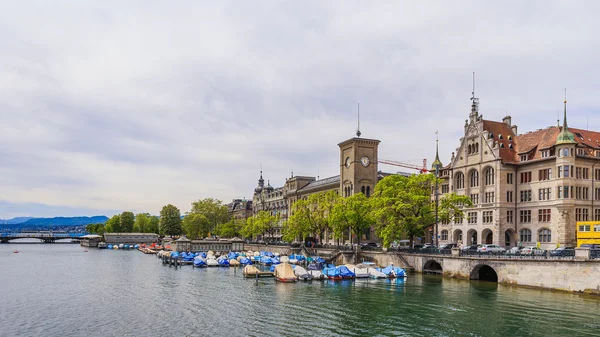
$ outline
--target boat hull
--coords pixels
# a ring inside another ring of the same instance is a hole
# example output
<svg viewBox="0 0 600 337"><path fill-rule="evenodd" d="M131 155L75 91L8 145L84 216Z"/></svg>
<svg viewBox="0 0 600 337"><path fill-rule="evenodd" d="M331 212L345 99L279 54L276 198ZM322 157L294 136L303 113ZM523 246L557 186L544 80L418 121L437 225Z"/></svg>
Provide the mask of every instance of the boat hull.
<svg viewBox="0 0 600 337"><path fill-rule="evenodd" d="M295 278L280 278L276 277L276 281L283 283L294 283L298 280Z"/></svg>

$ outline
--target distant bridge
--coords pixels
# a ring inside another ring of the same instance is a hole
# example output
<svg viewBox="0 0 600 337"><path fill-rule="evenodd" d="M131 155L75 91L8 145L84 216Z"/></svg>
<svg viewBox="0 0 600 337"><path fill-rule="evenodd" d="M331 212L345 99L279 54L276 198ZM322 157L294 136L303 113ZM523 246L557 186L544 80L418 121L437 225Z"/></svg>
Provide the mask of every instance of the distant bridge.
<svg viewBox="0 0 600 337"><path fill-rule="evenodd" d="M75 233L65 233L43 232L28 232L26 233L0 233L0 243L8 243L12 240L23 239L38 239L45 243L53 243L57 240L67 239L78 240L83 236L87 234Z"/></svg>

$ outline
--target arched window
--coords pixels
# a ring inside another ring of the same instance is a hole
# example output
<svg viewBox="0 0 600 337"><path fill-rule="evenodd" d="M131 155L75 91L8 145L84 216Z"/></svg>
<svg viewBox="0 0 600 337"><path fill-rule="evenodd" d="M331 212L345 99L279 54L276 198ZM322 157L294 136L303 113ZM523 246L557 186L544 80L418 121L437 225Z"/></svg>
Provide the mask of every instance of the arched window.
<svg viewBox="0 0 600 337"><path fill-rule="evenodd" d="M362 186L361 189L361 193L364 195L366 195L366 191L365 186Z"/></svg>
<svg viewBox="0 0 600 337"><path fill-rule="evenodd" d="M458 172L456 175L455 183L456 187L456 189L464 189L464 175L462 172Z"/></svg>
<svg viewBox="0 0 600 337"><path fill-rule="evenodd" d="M441 233L441 240L445 241L448 240L448 231L446 230L442 230Z"/></svg>
<svg viewBox="0 0 600 337"><path fill-rule="evenodd" d="M370 197L370 186L367 186L366 189L366 197Z"/></svg>
<svg viewBox="0 0 600 337"><path fill-rule="evenodd" d="M475 187L479 186L479 182L478 171L476 170L472 170L470 173L469 177L470 179L470 183L469 187Z"/></svg>
<svg viewBox="0 0 600 337"><path fill-rule="evenodd" d="M551 230L547 229L543 228L545 229L541 229L538 234L539 234L539 242L544 242L546 243L551 242Z"/></svg>
<svg viewBox="0 0 600 337"><path fill-rule="evenodd" d="M520 241L523 242L531 242L532 237L531 232L531 230L527 229L523 229L519 231L520 237Z"/></svg>
<svg viewBox="0 0 600 337"><path fill-rule="evenodd" d="M467 148L468 150L468 151L469 156L472 152L472 146L469 144Z"/></svg>
<svg viewBox="0 0 600 337"><path fill-rule="evenodd" d="M485 174L485 184L488 185L493 185L494 183L495 176L494 175L494 169L490 167L486 169Z"/></svg>

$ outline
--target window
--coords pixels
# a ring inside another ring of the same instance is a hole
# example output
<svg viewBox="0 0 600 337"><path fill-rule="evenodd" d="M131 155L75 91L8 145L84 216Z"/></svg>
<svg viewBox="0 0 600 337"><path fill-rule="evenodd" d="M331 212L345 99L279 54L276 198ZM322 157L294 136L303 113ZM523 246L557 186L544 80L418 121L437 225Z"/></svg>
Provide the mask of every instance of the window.
<svg viewBox="0 0 600 337"><path fill-rule="evenodd" d="M548 150L543 150L545 151L541 151L541 156L542 158L546 158L550 157L550 151Z"/></svg>
<svg viewBox="0 0 600 337"><path fill-rule="evenodd" d="M507 184L513 184L513 173L507 173ZM600 180L600 179L596 179L599 180Z"/></svg>
<svg viewBox="0 0 600 337"><path fill-rule="evenodd" d="M558 170L558 174L557 177L560 178L562 177L562 171L563 167L561 166L559 166L557 172Z"/></svg>
<svg viewBox="0 0 600 337"><path fill-rule="evenodd" d="M579 225L579 232L590 232L590 225Z"/></svg>
<svg viewBox="0 0 600 337"><path fill-rule="evenodd" d="M485 172L485 185L493 185L494 183L495 176L494 173L494 169L492 168L487 168Z"/></svg>
<svg viewBox="0 0 600 337"><path fill-rule="evenodd" d="M530 223L531 221L531 210L521 210L520 213L520 223Z"/></svg>
<svg viewBox="0 0 600 337"><path fill-rule="evenodd" d="M528 156L526 153L525 155L521 155L520 158L521 161L526 161L528 160Z"/></svg>
<svg viewBox="0 0 600 337"><path fill-rule="evenodd" d="M471 224L476 224L477 222L477 212L468 212L468 223Z"/></svg>
<svg viewBox="0 0 600 337"><path fill-rule="evenodd" d="M564 186L563 189L563 196L565 199L569 198L569 186Z"/></svg>
<svg viewBox="0 0 600 337"><path fill-rule="evenodd" d="M585 208L577 208L575 209L576 221L589 221L589 209Z"/></svg>
<svg viewBox="0 0 600 337"><path fill-rule="evenodd" d="M479 186L478 170L472 170L469 175L470 183L470 187L475 187Z"/></svg>
<svg viewBox="0 0 600 337"><path fill-rule="evenodd" d="M570 149L566 148L562 150L563 156L569 156L569 150Z"/></svg>
<svg viewBox="0 0 600 337"><path fill-rule="evenodd" d="M446 230L442 230L441 233L441 240L445 241L448 240L448 231Z"/></svg>
<svg viewBox="0 0 600 337"><path fill-rule="evenodd" d="M569 167L568 165L564 165L563 168L564 178L568 178L569 176Z"/></svg>
<svg viewBox="0 0 600 337"><path fill-rule="evenodd" d="M492 223L493 221L493 211L484 211L483 214L483 223Z"/></svg>
<svg viewBox="0 0 600 337"><path fill-rule="evenodd" d="M470 196L471 202L472 200L473 205L477 205L479 202L479 194L471 194Z"/></svg>
<svg viewBox="0 0 600 337"><path fill-rule="evenodd" d="M600 188L595 188L595 193L594 191L595 196L595 200L600 200Z"/></svg>
<svg viewBox="0 0 600 337"><path fill-rule="evenodd" d="M575 190L575 198L579 200L588 200L589 198L589 188L587 187L576 187Z"/></svg>
<svg viewBox="0 0 600 337"><path fill-rule="evenodd" d="M575 174L576 178L577 179L582 179L582 169L581 167L577 167L575 171L576 175Z"/></svg>
<svg viewBox="0 0 600 337"><path fill-rule="evenodd" d="M595 169L594 173L595 179L596 180L600 180L600 169ZM599 153L600 153L600 151L596 152Z"/></svg>
<svg viewBox="0 0 600 337"><path fill-rule="evenodd" d="M577 155L581 156L585 156L586 154L584 149L577 149Z"/></svg>
<svg viewBox="0 0 600 337"><path fill-rule="evenodd" d="M485 198L484 202L487 203L494 203L495 201L495 192L486 192L485 194Z"/></svg>
<svg viewBox="0 0 600 337"><path fill-rule="evenodd" d="M523 242L531 242L531 231L528 229L523 229L519 231L520 235L520 241Z"/></svg>
<svg viewBox="0 0 600 337"><path fill-rule="evenodd" d="M551 220L551 209L539 209L538 212L538 221L541 222L550 222Z"/></svg>
<svg viewBox="0 0 600 337"><path fill-rule="evenodd" d="M546 243L551 242L551 231L548 229L541 229L539 232L539 240L537 241Z"/></svg>
<svg viewBox="0 0 600 337"><path fill-rule="evenodd" d="M513 202L513 192L511 191L507 191L507 202Z"/></svg>
<svg viewBox="0 0 600 337"><path fill-rule="evenodd" d="M600 221L600 209L595 209L594 220L595 221Z"/></svg>
<svg viewBox="0 0 600 337"><path fill-rule="evenodd" d="M541 201L546 200L551 200L551 188L541 188L543 189L539 189L539 198L537 198Z"/></svg>
<svg viewBox="0 0 600 337"><path fill-rule="evenodd" d="M520 176L520 184L527 183L531 182L531 172L522 172Z"/></svg>
<svg viewBox="0 0 600 337"><path fill-rule="evenodd" d="M370 186L367 186L366 189L366 196L367 198L370 197L371 192L370 190Z"/></svg>
<svg viewBox="0 0 600 337"><path fill-rule="evenodd" d="M449 186L448 184L444 184L443 186L442 184L442 193L444 194L449 193Z"/></svg>
<svg viewBox="0 0 600 337"><path fill-rule="evenodd" d="M458 172L456 176L456 189L464 189L464 175L462 172Z"/></svg>
<svg viewBox="0 0 600 337"><path fill-rule="evenodd" d="M550 169L542 169L544 170L539 170L538 175L540 181L548 180L552 179L552 170Z"/></svg>
<svg viewBox="0 0 600 337"><path fill-rule="evenodd" d="M588 180L589 178L589 168L583 168L582 171L582 179Z"/></svg>
<svg viewBox="0 0 600 337"><path fill-rule="evenodd" d="M507 213L506 222L509 223L513 223L513 219L514 219L513 215L513 211L512 210L508 210Z"/></svg>
<svg viewBox="0 0 600 337"><path fill-rule="evenodd" d="M594 225L594 232L600 232L600 225Z"/></svg>
<svg viewBox="0 0 600 337"><path fill-rule="evenodd" d="M520 201L523 202L528 202L532 201L532 191L530 190L523 190L525 191L520 191Z"/></svg>
<svg viewBox="0 0 600 337"><path fill-rule="evenodd" d="M464 216L462 212L460 215L455 215L455 218L454 223L458 225L459 225L463 224Z"/></svg>

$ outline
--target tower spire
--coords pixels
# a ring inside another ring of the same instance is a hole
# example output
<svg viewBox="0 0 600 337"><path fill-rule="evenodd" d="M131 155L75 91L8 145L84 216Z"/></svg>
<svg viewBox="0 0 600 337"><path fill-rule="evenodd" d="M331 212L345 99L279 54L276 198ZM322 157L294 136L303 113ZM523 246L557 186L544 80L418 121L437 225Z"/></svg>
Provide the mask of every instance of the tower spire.
<svg viewBox="0 0 600 337"><path fill-rule="evenodd" d="M472 121L478 117L478 113L479 99L475 97L475 72L473 72L473 76L472 80L473 86L472 93L472 97L470 98L472 102L470 117Z"/></svg>
<svg viewBox="0 0 600 337"><path fill-rule="evenodd" d="M564 110L563 122L563 126L562 129L557 138L556 145L562 144L575 144L576 142L573 133L568 130L567 115L567 107L566 90L565 88Z"/></svg>
<svg viewBox="0 0 600 337"><path fill-rule="evenodd" d="M439 133L436 129L435 135L436 133L436 156L434 161L432 165L432 171L440 170L443 166L439 158L439 140L438 135Z"/></svg>
<svg viewBox="0 0 600 337"><path fill-rule="evenodd" d="M359 137L361 136L360 127L360 103L358 103L357 118L357 125L356 136Z"/></svg>

